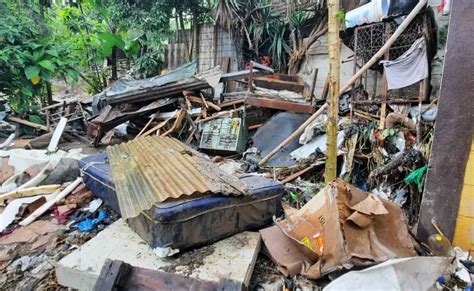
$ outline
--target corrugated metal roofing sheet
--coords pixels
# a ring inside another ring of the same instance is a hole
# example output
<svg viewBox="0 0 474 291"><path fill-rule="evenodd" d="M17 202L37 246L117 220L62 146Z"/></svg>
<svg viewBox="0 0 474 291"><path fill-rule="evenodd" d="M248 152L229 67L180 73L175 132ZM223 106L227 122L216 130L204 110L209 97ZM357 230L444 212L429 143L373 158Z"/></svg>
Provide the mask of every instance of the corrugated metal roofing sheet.
<svg viewBox="0 0 474 291"><path fill-rule="evenodd" d="M237 195L249 193L247 186L236 177L227 174L205 156L173 138L163 137L144 137L136 140L107 148L121 213L123 218L136 217L141 211L150 209L155 203L164 201L169 198L178 198L183 195L205 194L212 193L232 194Z"/></svg>
<svg viewBox="0 0 474 291"><path fill-rule="evenodd" d="M118 80L112 84L109 88L105 90L105 94L108 100L125 97L128 93L133 93L138 90L149 90L158 87L184 79L192 77L196 73L197 67L197 63L194 61L183 65L163 75L161 75L150 78L138 80L130 80L122 79Z"/></svg>

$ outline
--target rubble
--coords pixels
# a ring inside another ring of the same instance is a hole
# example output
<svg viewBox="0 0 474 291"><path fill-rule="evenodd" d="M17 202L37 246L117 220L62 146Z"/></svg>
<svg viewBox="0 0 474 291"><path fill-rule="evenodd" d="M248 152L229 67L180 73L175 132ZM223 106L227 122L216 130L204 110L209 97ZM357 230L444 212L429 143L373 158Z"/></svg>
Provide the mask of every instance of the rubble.
<svg viewBox="0 0 474 291"><path fill-rule="evenodd" d="M439 230L426 241L420 241L414 232L418 219L438 111L437 99L426 99L425 77L430 74L429 41L422 38L402 44L405 52L388 57L424 6L425 0L400 13L405 16L396 27L392 27L376 37L384 39L362 55L355 38L364 29L378 24L378 19L345 32L352 35L354 71L340 91L337 122L327 109L332 107L327 97L331 79L327 77L321 97L314 94L319 68L312 72L312 85L295 75L287 75L251 60L242 71L224 72L219 65L199 72L195 60L167 73L146 79L119 79L87 103L76 100L45 106L38 111L45 124L36 123L10 112L0 115L3 141L0 145L0 201L5 204L0 213L0 237L1 289L10 289L16 283L25 288L50 284L82 290L112 290L117 286L182 287L227 290L252 288L296 290L298 283L326 290L366 289L427 290L437 284L439 288L458 286L467 288L471 285L472 260ZM337 131L336 143L337 180L324 181L324 168L328 163L328 134ZM390 96L389 91L418 83L417 99ZM397 80L401 62L407 77L419 70L416 78ZM367 87L368 70L375 71L374 92ZM383 71L381 91L377 96L377 71ZM409 53L422 48L420 55L410 57ZM327 124L335 124L336 131L330 131ZM271 279L265 276L266 269L270 269ZM417 67L414 57L423 65Z"/></svg>

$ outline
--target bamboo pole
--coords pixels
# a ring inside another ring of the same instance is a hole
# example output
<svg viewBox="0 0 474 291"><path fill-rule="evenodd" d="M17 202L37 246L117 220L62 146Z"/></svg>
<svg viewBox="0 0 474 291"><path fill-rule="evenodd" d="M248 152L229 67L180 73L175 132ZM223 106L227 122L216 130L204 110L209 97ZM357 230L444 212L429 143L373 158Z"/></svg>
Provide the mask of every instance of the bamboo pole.
<svg viewBox="0 0 474 291"><path fill-rule="evenodd" d="M335 179L337 175L337 140L339 104L340 54L340 42L339 38L340 22L338 17L339 9L339 0L328 0L328 39L329 61L329 103L327 127L327 132L328 136L327 141L327 145L325 171L325 182L328 183Z"/></svg>

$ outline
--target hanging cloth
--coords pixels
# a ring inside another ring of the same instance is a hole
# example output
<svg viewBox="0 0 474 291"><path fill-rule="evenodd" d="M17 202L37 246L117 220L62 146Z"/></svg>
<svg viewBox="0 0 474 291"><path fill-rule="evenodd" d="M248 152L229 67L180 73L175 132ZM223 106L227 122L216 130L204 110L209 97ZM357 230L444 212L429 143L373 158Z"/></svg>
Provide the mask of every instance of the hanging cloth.
<svg viewBox="0 0 474 291"><path fill-rule="evenodd" d="M428 69L427 50L425 38L420 38L414 42L412 46L403 54L395 60L391 61L384 60L379 62L384 65L389 90L393 89L397 89L409 86L427 78L429 73Z"/></svg>

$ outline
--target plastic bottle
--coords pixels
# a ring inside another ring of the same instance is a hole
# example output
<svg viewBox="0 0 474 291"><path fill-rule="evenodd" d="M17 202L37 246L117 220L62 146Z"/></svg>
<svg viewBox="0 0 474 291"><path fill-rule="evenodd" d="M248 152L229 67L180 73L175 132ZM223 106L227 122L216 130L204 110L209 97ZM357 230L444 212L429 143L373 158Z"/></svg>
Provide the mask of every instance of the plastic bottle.
<svg viewBox="0 0 474 291"><path fill-rule="evenodd" d="M452 246L450 242L446 237L439 234L432 234L428 239L428 243L432 250L434 254L434 255L441 256L449 256L452 248Z"/></svg>

